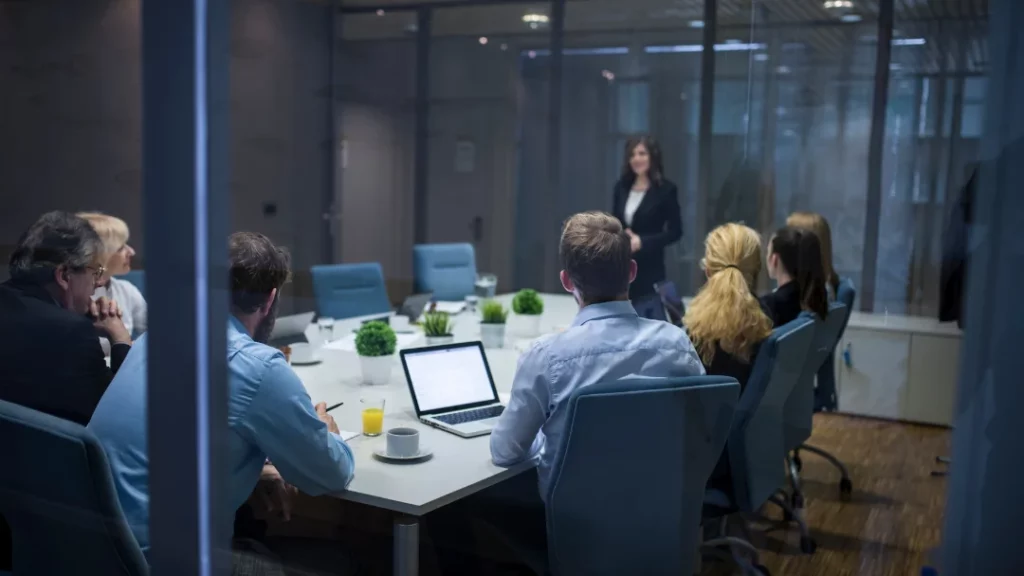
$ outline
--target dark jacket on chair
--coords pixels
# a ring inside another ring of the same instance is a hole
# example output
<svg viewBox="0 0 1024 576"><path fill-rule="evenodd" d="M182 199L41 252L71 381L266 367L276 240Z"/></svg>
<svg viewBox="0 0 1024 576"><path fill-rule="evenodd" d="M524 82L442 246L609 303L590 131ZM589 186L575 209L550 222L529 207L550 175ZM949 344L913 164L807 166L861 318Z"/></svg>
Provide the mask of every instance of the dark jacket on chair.
<svg viewBox="0 0 1024 576"><path fill-rule="evenodd" d="M3 367L0 377L0 399L84 425L88 423L98 402L130 349L130 345L116 344L111 349L111 368L107 367L96 330L90 320L61 307L42 286L11 280L0 284L0 363Z"/></svg>
<svg viewBox="0 0 1024 576"><path fill-rule="evenodd" d="M632 179L624 178L617 183L614 190L613 205L613 214L622 223L623 227L628 227L641 238L641 249L633 255L638 265L637 277L630 287L630 295L631 299L655 294L654 284L666 279L664 248L680 240L682 233L681 212L676 185L664 178L658 184L653 181L633 216L631 225L626 225L624 213L625 207L632 185Z"/></svg>

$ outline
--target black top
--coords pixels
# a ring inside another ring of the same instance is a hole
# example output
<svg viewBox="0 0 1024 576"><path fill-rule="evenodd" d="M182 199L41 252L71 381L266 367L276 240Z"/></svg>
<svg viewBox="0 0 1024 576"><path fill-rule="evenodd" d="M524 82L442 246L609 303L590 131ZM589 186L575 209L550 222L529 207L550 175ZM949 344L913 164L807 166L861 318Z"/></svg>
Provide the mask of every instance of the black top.
<svg viewBox="0 0 1024 576"><path fill-rule="evenodd" d="M716 345L716 351L714 356L710 365L705 365L706 375L728 376L734 378L739 382L741 394L745 388L750 376L754 362L759 351L760 343L756 343L752 348L749 362L745 362L738 358L722 350L720 346Z"/></svg>
<svg viewBox="0 0 1024 576"><path fill-rule="evenodd" d="M89 319L61 307L44 288L33 284L10 280L0 284L0 364L2 372L0 379L0 399L17 404L83 425L88 423L98 402L130 349L128 344L116 344L111 347L111 368L107 367L96 329Z"/></svg>
<svg viewBox="0 0 1024 576"><path fill-rule="evenodd" d="M795 280L778 287L774 292L761 296L760 300L764 311L772 321L774 327L779 327L797 318L802 311L798 284Z"/></svg>
<svg viewBox="0 0 1024 576"><path fill-rule="evenodd" d="M618 218L624 227L628 227L641 238L641 249L633 255L638 265L637 277L630 287L630 299L655 294L654 284L666 279L664 248L678 241L682 235L681 213L676 185L663 178L659 184L652 183L638 207L629 226L625 224L624 210L632 185L631 181L624 179L615 185L613 200L613 215Z"/></svg>

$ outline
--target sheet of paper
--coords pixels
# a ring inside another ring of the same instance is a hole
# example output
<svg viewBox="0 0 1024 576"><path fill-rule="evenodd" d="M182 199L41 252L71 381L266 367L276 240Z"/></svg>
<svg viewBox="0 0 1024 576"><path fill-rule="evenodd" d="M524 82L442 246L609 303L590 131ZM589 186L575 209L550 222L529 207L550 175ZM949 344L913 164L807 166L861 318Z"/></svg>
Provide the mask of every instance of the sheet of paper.
<svg viewBox="0 0 1024 576"><path fill-rule="evenodd" d="M339 436L346 442L359 436L360 436L360 432L353 432L345 430L339 430Z"/></svg>
<svg viewBox="0 0 1024 576"><path fill-rule="evenodd" d="M435 310L438 312L445 312L449 314L457 314L461 312L465 309L466 305L465 301L437 301L435 304Z"/></svg>
<svg viewBox="0 0 1024 576"><path fill-rule="evenodd" d="M355 335L354 333L329 343L324 348L330 350L335 350L355 352ZM402 333L396 334L397 340L397 348L401 349L413 346L422 338L422 334L418 332L413 333Z"/></svg>

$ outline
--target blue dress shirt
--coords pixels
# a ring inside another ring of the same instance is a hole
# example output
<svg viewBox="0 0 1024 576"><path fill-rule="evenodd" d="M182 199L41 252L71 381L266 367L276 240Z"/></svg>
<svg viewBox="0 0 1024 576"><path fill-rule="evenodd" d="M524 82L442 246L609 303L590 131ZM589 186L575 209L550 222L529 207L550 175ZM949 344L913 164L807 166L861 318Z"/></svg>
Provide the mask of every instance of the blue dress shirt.
<svg viewBox="0 0 1024 576"><path fill-rule="evenodd" d="M513 384L510 402L491 434L490 445L493 461L500 466L508 466L539 456L539 478L541 495L546 498L552 465L560 448L569 398L575 390L600 382L640 377L658 378L704 375L704 368L690 340L683 330L666 322L640 318L628 300L588 305L580 310L570 328L564 332L541 339L520 358Z"/></svg>
<svg viewBox="0 0 1024 576"><path fill-rule="evenodd" d="M348 486L354 474L354 461L349 447L318 418L305 388L278 350L254 341L239 321L231 317L227 339L228 363L228 503L231 514L248 499L259 478L268 457L286 481L309 495L341 492ZM148 467L146 405L147 336L143 335L136 343L102 398L88 426L102 444L108 457L119 500L127 521L144 553L149 552Z"/></svg>

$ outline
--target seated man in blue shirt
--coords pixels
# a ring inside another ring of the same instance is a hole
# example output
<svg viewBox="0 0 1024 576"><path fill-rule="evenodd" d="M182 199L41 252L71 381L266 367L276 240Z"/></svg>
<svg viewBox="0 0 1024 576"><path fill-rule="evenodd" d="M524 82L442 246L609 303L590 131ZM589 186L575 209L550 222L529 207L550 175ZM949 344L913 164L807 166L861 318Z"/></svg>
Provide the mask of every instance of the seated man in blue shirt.
<svg viewBox="0 0 1024 576"><path fill-rule="evenodd" d="M249 498L261 477L287 491L280 479L313 496L344 491L354 476L354 462L349 448L338 434L338 428L322 403L314 407L301 381L289 366L281 352L264 344L271 333L277 312L277 294L290 275L288 255L263 235L241 232L232 235L229 241L231 308L227 339L228 367L228 437L229 505L232 513ZM120 504L143 552L149 554L149 523L146 403L147 335L139 339L99 403L88 427L99 439L108 457Z"/></svg>
<svg viewBox="0 0 1024 576"><path fill-rule="evenodd" d="M545 514L542 500L548 489L552 467L566 424L567 403L574 390L605 381L634 377L679 377L705 374L702 364L685 331L667 322L639 317L628 297L630 283L636 278L637 264L632 258L630 238L615 217L601 212L585 212L570 217L564 225L560 242L561 282L565 290L573 294L580 308L572 325L565 331L540 340L521 356L513 383L511 399L489 438L493 463L506 467L531 459L539 459L536 475L525 473L468 498L461 507L454 507L446 514L437 514L435 521L449 536L448 542L440 542L439 556L443 562L465 562L463 541L474 536L466 531L467 517L490 523L518 548L534 558L546 558Z"/></svg>
<svg viewBox="0 0 1024 576"><path fill-rule="evenodd" d="M565 290L573 294L580 308L572 325L565 331L540 340L520 358L513 384L510 402L493 431L490 440L491 454L496 465L509 466L537 456L541 496L546 494L552 465L564 431L567 403L574 390L601 382L632 377L678 377L704 374L703 365L684 330L665 322L638 317L628 298L629 285L636 277L637 265L631 256L630 239L616 218L600 212L585 212L570 217L564 225L560 242L561 282Z"/></svg>

